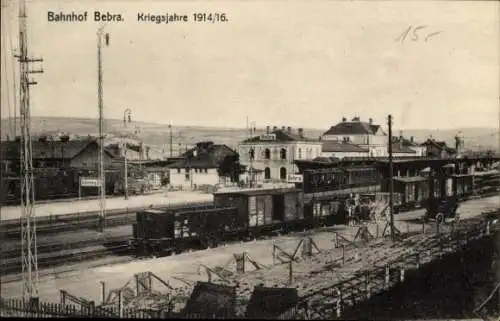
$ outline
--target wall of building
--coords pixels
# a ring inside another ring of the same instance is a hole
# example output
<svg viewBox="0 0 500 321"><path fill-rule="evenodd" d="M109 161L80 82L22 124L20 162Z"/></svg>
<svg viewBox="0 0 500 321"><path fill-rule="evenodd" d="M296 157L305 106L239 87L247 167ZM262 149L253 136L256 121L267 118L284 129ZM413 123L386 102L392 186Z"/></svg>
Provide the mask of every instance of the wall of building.
<svg viewBox="0 0 500 321"><path fill-rule="evenodd" d="M294 163L294 160L301 159L313 159L321 155L321 143L319 142L312 143L304 142L292 142L294 143L258 144L240 144L238 147L238 152L240 156L240 163L248 167L252 166L253 168L262 170L264 171L261 176L263 180L267 180L266 175L266 171L270 174L269 179L274 180L280 180L282 170L286 172L286 175L295 173L299 170ZM250 151L253 147L254 151L254 160L250 162ZM270 150L270 158L266 160L265 153L266 148ZM286 159L282 159L281 151L283 148L286 152Z"/></svg>
<svg viewBox="0 0 500 321"><path fill-rule="evenodd" d="M191 169L190 171L192 178L186 178L187 173L186 169L180 169L180 173L178 169L170 169L170 184L173 186L181 186L184 188L189 189L193 185L215 185L219 183L219 176L216 169L208 169L204 170L198 169Z"/></svg>
<svg viewBox="0 0 500 321"><path fill-rule="evenodd" d="M410 146L408 147L416 152L415 156L419 157L423 157L426 156L426 147L424 146Z"/></svg>
<svg viewBox="0 0 500 321"><path fill-rule="evenodd" d="M346 134L344 135L326 135L322 136L322 140L328 140L342 142L346 139L352 144L361 145L387 145L387 136L381 134L373 135L364 134L358 135L353 135Z"/></svg>

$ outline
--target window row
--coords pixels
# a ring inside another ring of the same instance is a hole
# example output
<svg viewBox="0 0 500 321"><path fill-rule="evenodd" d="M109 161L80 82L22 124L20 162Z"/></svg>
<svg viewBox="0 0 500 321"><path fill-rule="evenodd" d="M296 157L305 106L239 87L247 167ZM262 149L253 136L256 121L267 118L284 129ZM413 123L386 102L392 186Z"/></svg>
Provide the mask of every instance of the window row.
<svg viewBox="0 0 500 321"><path fill-rule="evenodd" d="M208 169L206 168L193 168L195 169L191 169L192 172L193 171L196 173L208 173ZM190 170L190 169L188 168L186 168L185 171L186 174L189 174ZM179 167L177 170L178 175L179 174L181 173L181 169Z"/></svg>
<svg viewBox="0 0 500 321"><path fill-rule="evenodd" d="M287 160L289 157L287 149L283 148L279 149L274 149L266 148L261 151L261 157L266 160L277 159L283 160ZM318 152L310 148L303 149L298 147L297 152L297 159L311 159L317 156L312 152ZM249 159L254 160L258 155L255 149L251 148L248 153Z"/></svg>
<svg viewBox="0 0 500 321"><path fill-rule="evenodd" d="M279 179L284 180L288 179L287 178L287 172L286 168L282 167L281 166L279 173ZM271 169L268 167L267 166L264 170L264 179L268 180L271 179Z"/></svg>
<svg viewBox="0 0 500 321"><path fill-rule="evenodd" d="M265 148L263 151L262 155L264 159L270 160L271 158L271 151L269 148ZM281 148L279 151L279 159L284 160L288 159L287 158L287 151L285 148ZM250 159L255 159L255 149L251 148L253 149L250 149L249 154ZM273 150L273 158L276 159L277 150Z"/></svg>

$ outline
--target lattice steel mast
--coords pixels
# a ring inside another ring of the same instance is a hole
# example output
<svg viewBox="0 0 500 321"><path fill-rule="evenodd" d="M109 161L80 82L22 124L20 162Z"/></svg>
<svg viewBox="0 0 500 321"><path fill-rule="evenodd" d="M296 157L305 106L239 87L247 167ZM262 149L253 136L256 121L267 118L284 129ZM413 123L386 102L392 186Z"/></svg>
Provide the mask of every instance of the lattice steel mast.
<svg viewBox="0 0 500 321"><path fill-rule="evenodd" d="M99 224L99 229L102 233L105 229L106 211L105 177L104 162L104 123L103 108L102 67L102 45L103 27L99 27L97 34L97 38L98 78L98 100L99 122L99 154L98 159L99 163L98 168L98 173L100 185L99 191L100 189L99 205L100 209ZM107 33L105 36L106 46L109 41L109 36Z"/></svg>
<svg viewBox="0 0 500 321"><path fill-rule="evenodd" d="M44 71L40 70L30 70L29 66L33 62L41 62L43 59L32 59L28 57L27 40L27 21L25 0L20 0L19 5L19 55L18 57L20 65L20 127L21 131L20 150L21 190L21 202L22 210L21 223L22 245L22 265L23 287L23 296L26 301L31 301L38 298L38 270L37 257L36 234L36 221L34 207L34 186L31 137L30 129L31 125L30 116L30 85L37 84L29 78L30 73L40 73Z"/></svg>

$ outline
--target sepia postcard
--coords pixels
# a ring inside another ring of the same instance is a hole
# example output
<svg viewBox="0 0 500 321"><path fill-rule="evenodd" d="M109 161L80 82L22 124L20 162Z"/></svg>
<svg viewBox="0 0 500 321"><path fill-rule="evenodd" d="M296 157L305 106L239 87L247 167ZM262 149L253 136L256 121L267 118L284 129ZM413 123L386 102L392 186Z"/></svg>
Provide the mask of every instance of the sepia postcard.
<svg viewBox="0 0 500 321"><path fill-rule="evenodd" d="M496 1L393 1L132 0L1 0L0 215L0 317L166 318L412 320L500 320L500 3Z"/></svg>

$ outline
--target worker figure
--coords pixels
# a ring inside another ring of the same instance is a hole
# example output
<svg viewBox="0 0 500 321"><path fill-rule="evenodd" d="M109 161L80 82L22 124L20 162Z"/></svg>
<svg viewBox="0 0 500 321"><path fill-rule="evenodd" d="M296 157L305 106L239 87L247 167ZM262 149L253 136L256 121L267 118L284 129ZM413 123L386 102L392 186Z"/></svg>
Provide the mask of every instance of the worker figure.
<svg viewBox="0 0 500 321"><path fill-rule="evenodd" d="M353 226L354 217L354 206L355 206L353 194L351 193L346 201L346 208L348 215L348 226Z"/></svg>

